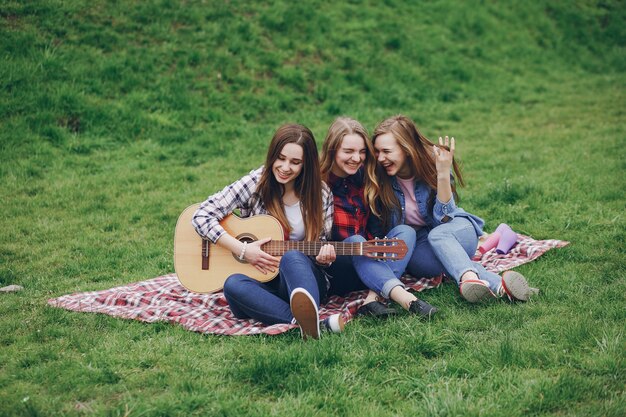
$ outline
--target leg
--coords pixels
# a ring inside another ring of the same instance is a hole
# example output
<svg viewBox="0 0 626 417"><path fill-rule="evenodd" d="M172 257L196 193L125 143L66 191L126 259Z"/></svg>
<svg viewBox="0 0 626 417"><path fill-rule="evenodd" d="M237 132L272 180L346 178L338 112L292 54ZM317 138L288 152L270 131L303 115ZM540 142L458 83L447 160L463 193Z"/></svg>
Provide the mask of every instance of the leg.
<svg viewBox="0 0 626 417"><path fill-rule="evenodd" d="M325 271L331 276L330 283L329 295L335 295L344 296L349 292L367 289L367 287L361 280L357 274L352 261L351 256L338 256L334 263Z"/></svg>
<svg viewBox="0 0 626 417"><path fill-rule="evenodd" d="M294 289L297 288L303 288L309 292L319 307L321 299L325 298L327 292L326 283L326 279L324 275L309 257L298 251L288 251L281 259L279 266L279 271L280 281L278 289L279 296L285 300L289 300Z"/></svg>
<svg viewBox="0 0 626 417"><path fill-rule="evenodd" d="M224 285L224 294L234 315L239 318L253 318L266 324L289 323L294 319L289 303L291 292L294 288L301 287L306 289L314 298L315 302L319 305L321 292L324 296L326 292L326 280L308 257L299 252L289 251L281 260L277 286L259 282L242 274L234 274L227 279Z"/></svg>
<svg viewBox="0 0 626 417"><path fill-rule="evenodd" d="M337 259L326 272L331 276L331 286L329 290L329 295L334 295L345 296L348 292L363 290L368 288L360 279L354 267L352 257L350 256L339 256ZM364 301L362 306L358 309L356 315L362 315L382 317L387 317L391 315L396 314L396 310L389 308L384 304L379 301L376 293L370 290Z"/></svg>
<svg viewBox="0 0 626 417"><path fill-rule="evenodd" d="M343 296L352 291L367 289L368 287L359 276L355 268L355 262L359 262L356 257L348 256L340 256L327 271L332 276L331 283L330 294ZM394 309L389 308L384 304L379 301L376 292L370 290L363 304L357 312L357 315L363 315L385 317L397 313ZM389 262L393 274L397 277L401 275L408 261L408 257L405 257L406 261L399 266L395 265L402 263L399 261ZM407 237L397 231L391 237L405 238L409 241L407 245L411 249L411 237L412 229L410 229ZM349 242L356 242L366 240L359 236L351 236L344 241ZM388 279L394 279L389 273ZM379 285L382 289L384 282ZM398 231L402 231L401 227Z"/></svg>
<svg viewBox="0 0 626 417"><path fill-rule="evenodd" d="M364 283L372 290L376 292L385 298L394 300L405 309L422 317L429 318L438 311L435 307L419 299L413 294L407 291L404 285L399 279L402 275L410 262L412 255L412 250L415 246L416 238L415 230L409 226L403 225L399 225L391 230L388 234L388 238L399 238L406 242L408 249L406 256L402 260L388 261L380 261L362 257L354 257L353 262L359 276ZM364 240L359 236L354 236L348 239L354 239L353 241Z"/></svg>
<svg viewBox="0 0 626 417"><path fill-rule="evenodd" d="M497 293L501 283L501 278L497 274L487 271L480 263L472 261L471 258L474 254L478 243L478 237L473 226L467 219L460 217L456 217L452 221L438 226L431 230L428 236L428 241L435 255L449 276L453 278L459 285L466 276L471 277L477 276L480 280L486 281L489 288L494 294Z"/></svg>
<svg viewBox="0 0 626 417"><path fill-rule="evenodd" d="M408 250L404 258L392 261L384 261L390 268L396 277L399 278L403 275L406 270L413 253L416 241L416 232L412 227L405 225L398 225L389 231L387 235L388 238L396 238L402 240L406 243Z"/></svg>
<svg viewBox="0 0 626 417"><path fill-rule="evenodd" d="M367 287L379 294L385 298L390 298L390 294L392 289L398 286L405 287L399 279L404 272L408 263L411 258L411 253L415 243L415 232L411 227L404 225L400 225L390 231L388 237L401 239L405 241L408 248L408 252L402 260L379 260L368 258L364 256L356 256L352 258L354 267L359 277ZM353 242L361 242L366 240L359 235L349 237L346 241Z"/></svg>
<svg viewBox="0 0 626 417"><path fill-rule="evenodd" d="M225 281L224 288L224 295L234 315L239 318L252 318L269 325L280 323L290 323L293 318L288 302L279 296L277 292L268 284L257 281L242 274L233 274Z"/></svg>
<svg viewBox="0 0 626 417"><path fill-rule="evenodd" d="M340 314L336 314L320 322L318 307L321 299L325 297L327 289L327 282L324 274L313 262L310 258L298 251L289 251L282 258L280 264L280 281L278 293L289 296L291 312L300 328L303 339L313 338L317 340L320 336L320 327L333 332L341 332L343 328L343 319Z"/></svg>
<svg viewBox="0 0 626 417"><path fill-rule="evenodd" d="M416 234L416 241L413 252L406 270L412 275L418 278L425 277L433 277L438 276L447 271L446 270L437 257L428 239L429 230L425 228L420 228Z"/></svg>

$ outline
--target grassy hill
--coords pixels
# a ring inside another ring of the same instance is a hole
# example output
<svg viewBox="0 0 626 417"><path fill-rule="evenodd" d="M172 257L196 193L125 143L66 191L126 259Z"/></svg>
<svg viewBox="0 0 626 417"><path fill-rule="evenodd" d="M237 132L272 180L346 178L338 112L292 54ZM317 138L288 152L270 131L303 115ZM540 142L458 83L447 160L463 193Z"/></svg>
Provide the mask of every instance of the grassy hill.
<svg viewBox="0 0 626 417"><path fill-rule="evenodd" d="M0 295L0 415L225 415L452 415L540 415L621 416L626 414L624 335L626 279L624 199L626 79L626 8L623 1L516 2L456 1L241 2L233 1L4 1L0 8L0 285L24 285L23 292ZM309 125L320 144L333 118L341 114L355 117L371 130L383 118L400 112L414 118L426 136L455 135L468 186L461 191L462 207L486 219L489 232L502 222L538 239L565 239L572 243L518 269L543 293L526 305L466 305L450 284L422 295L446 314L429 324L405 314L386 322L359 319L350 323L345 333L303 345L295 332L276 337L222 338L190 333L169 324L152 325L46 308L46 299L71 292L104 289L173 272L173 229L179 213L262 163L271 134L284 121Z"/></svg>

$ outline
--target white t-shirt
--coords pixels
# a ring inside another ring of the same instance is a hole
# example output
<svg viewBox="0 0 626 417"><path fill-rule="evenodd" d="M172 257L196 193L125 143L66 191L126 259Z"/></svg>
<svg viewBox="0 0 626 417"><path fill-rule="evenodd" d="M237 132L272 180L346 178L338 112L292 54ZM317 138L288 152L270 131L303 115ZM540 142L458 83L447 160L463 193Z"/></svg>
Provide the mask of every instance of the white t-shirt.
<svg viewBox="0 0 626 417"><path fill-rule="evenodd" d="M289 234L289 240L300 241L304 240L305 234L305 227L301 210L300 203L299 201L292 205L284 205L285 211L291 230Z"/></svg>

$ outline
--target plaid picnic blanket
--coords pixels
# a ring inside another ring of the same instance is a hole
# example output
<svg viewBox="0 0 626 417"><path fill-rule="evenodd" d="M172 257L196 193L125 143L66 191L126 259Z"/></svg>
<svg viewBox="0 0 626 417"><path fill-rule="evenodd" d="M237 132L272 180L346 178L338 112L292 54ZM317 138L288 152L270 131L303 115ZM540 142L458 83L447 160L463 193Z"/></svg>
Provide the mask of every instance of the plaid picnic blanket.
<svg viewBox="0 0 626 417"><path fill-rule="evenodd" d="M282 333L298 326L291 324L280 324L268 326L251 319L244 320L235 318L231 312L222 292L210 294L199 294L188 291L179 283L175 274L169 274L163 276L127 285L100 291L84 292L66 295L48 300L48 305L74 311L100 313L123 318L149 322L163 321L180 324L186 329L206 334L237 335L267 334L273 335ZM484 254L479 260L490 271L501 272L531 261L535 259L550 249L566 246L569 242L557 240L535 240L527 236L519 235L518 242L507 255L499 255L492 250ZM321 319L336 313L342 313L347 321L351 319L363 302L368 291L358 291L347 294L345 297L333 296L319 309ZM401 279L411 289L417 292L436 287L441 284L443 277L425 278L417 278L406 275Z"/></svg>

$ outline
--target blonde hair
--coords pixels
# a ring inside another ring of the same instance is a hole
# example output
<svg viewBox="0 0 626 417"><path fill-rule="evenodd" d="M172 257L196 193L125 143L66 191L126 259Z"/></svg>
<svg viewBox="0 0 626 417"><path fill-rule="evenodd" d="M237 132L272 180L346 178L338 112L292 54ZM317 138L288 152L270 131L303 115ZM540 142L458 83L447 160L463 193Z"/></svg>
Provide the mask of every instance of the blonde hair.
<svg viewBox="0 0 626 417"><path fill-rule="evenodd" d="M382 121L375 129L372 138L372 144L375 144L377 137L389 133L394 137L402 150L407 155L410 165L411 173L416 179L425 182L431 190L429 201L429 207L433 206L437 188L437 173L435 161L432 155L433 143L420 132L414 122L404 115L396 115ZM380 202L383 219L387 226L393 211L400 209L400 205L391 186L391 179L383 169L379 167L377 173L380 180L378 201ZM455 182L463 187L464 183L458 163L453 159L453 180L451 184L454 197L458 203L458 197ZM448 149L446 146L436 145Z"/></svg>
<svg viewBox="0 0 626 417"><path fill-rule="evenodd" d="M378 181L376 177L376 160L373 146L366 129L357 121L348 117L338 117L333 122L329 128L325 139L322 148L320 163L320 169L323 180L327 181L330 173L334 165L337 152L341 146L344 137L351 134L359 135L363 140L366 151L366 157L364 163L364 197L371 210L376 216L380 217L380 213L376 206L376 201L379 188Z"/></svg>

